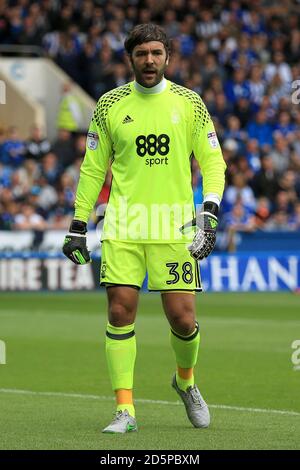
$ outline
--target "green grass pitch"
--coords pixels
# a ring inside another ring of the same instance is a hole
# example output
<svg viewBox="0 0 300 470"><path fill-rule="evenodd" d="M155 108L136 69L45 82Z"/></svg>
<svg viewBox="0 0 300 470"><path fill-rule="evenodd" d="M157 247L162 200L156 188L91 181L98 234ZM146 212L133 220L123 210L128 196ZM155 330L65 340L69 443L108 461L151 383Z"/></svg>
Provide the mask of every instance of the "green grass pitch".
<svg viewBox="0 0 300 470"><path fill-rule="evenodd" d="M210 406L212 421L210 429L194 429L187 420L184 408L170 384L174 368L173 354L169 345L169 332L158 294L142 294L136 324L138 351L135 378L136 411L139 429L138 433L122 435L103 435L100 430L112 419L114 404L105 361L104 347L106 318L106 299L104 293L32 294L1 294L0 306L0 339L6 343L6 365L0 365L0 385L1 449L145 449L185 450L218 449L300 449L300 370L295 370L291 360L293 340L300 339L300 297L289 293L269 293L201 294L197 295L198 315L202 337L196 377L200 390Z"/></svg>

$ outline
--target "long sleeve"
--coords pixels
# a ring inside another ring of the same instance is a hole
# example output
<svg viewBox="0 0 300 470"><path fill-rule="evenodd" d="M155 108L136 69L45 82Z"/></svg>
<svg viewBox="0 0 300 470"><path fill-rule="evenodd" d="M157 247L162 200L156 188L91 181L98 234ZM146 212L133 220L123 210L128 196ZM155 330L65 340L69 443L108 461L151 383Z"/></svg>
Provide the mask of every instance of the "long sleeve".
<svg viewBox="0 0 300 470"><path fill-rule="evenodd" d="M103 185L108 167L110 158L112 155L112 145L107 128L100 100L97 105L91 122L87 136L85 157L80 169L80 175L75 202L75 218L82 221L87 222L93 209Z"/></svg>
<svg viewBox="0 0 300 470"><path fill-rule="evenodd" d="M210 194L217 194L221 201L225 183L225 171L226 167L213 123L205 105L199 96L199 98L193 107L194 116L193 135L193 152L199 164L203 178L203 195L204 197Z"/></svg>

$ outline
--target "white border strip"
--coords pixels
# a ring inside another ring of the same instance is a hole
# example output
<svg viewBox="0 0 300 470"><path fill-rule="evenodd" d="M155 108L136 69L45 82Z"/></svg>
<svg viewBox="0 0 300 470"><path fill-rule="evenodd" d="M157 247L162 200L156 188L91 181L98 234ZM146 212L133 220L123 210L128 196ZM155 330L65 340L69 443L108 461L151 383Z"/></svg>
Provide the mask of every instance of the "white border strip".
<svg viewBox="0 0 300 470"><path fill-rule="evenodd" d="M59 392L43 392L26 390L14 389L9 389L1 388L0 393L37 396L63 397L70 398L75 398L96 400L109 401L113 401L115 397L93 395L85 394L67 393ZM266 409L258 408L252 408L223 405L209 404L209 408L221 409L245 412L266 413L273 414L277 414L291 416L296 416L300 417L300 412L285 410ZM138 398L134 400L137 403L150 404L173 405L182 405L182 403L178 401L174 402L172 401L168 401L145 399L140 399Z"/></svg>

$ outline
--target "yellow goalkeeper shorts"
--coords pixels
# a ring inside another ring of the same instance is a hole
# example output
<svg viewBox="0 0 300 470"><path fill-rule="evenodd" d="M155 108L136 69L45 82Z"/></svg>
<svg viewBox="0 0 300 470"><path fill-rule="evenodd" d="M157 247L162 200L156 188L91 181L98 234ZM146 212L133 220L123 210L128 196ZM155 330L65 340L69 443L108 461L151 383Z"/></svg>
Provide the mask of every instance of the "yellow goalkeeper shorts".
<svg viewBox="0 0 300 470"><path fill-rule="evenodd" d="M123 285L135 287L140 289L148 272L148 291L197 291L201 290L201 283L198 263L192 258L187 248L186 244L152 244L132 243L110 240L103 240L102 247L100 278L101 286L114 285Z"/></svg>

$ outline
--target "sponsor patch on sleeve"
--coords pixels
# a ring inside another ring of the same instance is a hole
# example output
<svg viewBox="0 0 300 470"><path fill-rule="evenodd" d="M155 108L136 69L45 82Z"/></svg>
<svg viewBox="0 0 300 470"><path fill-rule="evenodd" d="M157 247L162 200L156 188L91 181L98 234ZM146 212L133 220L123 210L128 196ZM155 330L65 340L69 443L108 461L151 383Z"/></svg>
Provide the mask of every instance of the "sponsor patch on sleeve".
<svg viewBox="0 0 300 470"><path fill-rule="evenodd" d="M219 147L219 144L217 136L215 132L214 131L207 133L208 140L211 147L212 148L214 149Z"/></svg>
<svg viewBox="0 0 300 470"><path fill-rule="evenodd" d="M93 132L89 131L87 135L87 147L92 150L96 150L98 146L99 138L98 134L95 132Z"/></svg>

